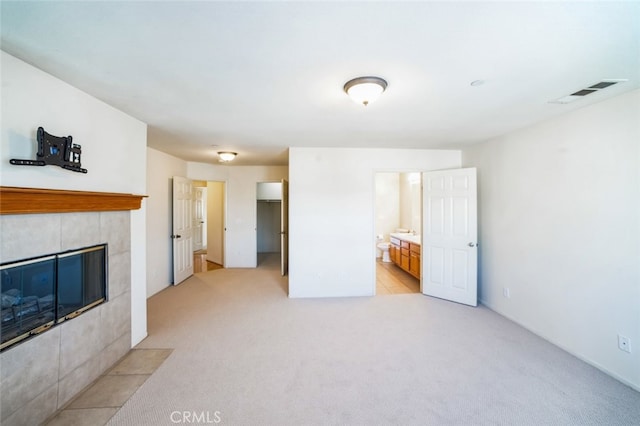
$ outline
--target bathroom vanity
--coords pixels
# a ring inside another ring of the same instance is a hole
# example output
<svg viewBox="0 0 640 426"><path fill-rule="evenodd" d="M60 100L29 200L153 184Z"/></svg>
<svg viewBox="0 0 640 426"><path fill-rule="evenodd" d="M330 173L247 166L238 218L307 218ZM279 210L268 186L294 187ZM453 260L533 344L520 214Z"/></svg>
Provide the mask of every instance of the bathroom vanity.
<svg viewBox="0 0 640 426"><path fill-rule="evenodd" d="M390 242L389 253L391 261L399 267L419 280L421 271L420 262L421 244L420 237L410 233L390 233Z"/></svg>

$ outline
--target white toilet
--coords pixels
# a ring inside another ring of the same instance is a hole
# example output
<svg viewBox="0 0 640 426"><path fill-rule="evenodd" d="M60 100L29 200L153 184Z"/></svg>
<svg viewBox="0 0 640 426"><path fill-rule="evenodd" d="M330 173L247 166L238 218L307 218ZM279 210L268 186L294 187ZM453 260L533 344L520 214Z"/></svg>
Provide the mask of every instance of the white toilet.
<svg viewBox="0 0 640 426"><path fill-rule="evenodd" d="M388 242L379 242L383 239L379 238L378 237L376 246L382 256L382 262L388 263L391 262L390 256L389 253L389 249L390 243Z"/></svg>

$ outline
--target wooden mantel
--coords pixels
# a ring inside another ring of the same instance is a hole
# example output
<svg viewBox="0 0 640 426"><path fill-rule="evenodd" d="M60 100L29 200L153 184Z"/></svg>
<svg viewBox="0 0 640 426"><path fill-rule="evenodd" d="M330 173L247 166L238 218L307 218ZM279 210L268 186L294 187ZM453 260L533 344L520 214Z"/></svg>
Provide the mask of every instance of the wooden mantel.
<svg viewBox="0 0 640 426"><path fill-rule="evenodd" d="M136 210L140 208L142 199L147 196L122 193L93 192L81 191L10 187L0 186L0 214L20 214L55 213Z"/></svg>

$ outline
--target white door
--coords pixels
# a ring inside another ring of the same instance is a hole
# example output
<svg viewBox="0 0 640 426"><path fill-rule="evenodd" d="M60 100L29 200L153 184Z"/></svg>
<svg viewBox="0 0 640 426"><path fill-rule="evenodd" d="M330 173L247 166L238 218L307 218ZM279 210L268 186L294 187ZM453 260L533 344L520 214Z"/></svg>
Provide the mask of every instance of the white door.
<svg viewBox="0 0 640 426"><path fill-rule="evenodd" d="M476 168L467 168L423 173L423 197L422 274L422 290L423 294L477 307L477 205Z"/></svg>
<svg viewBox="0 0 640 426"><path fill-rule="evenodd" d="M207 244L206 229L206 215L207 187L195 187L194 190L193 232L194 239L193 250L196 251L205 248Z"/></svg>
<svg viewBox="0 0 640 426"><path fill-rule="evenodd" d="M193 230L192 221L193 195L192 182L188 178L173 176L173 232L171 236L173 243L173 284L177 285L193 274Z"/></svg>
<svg viewBox="0 0 640 426"><path fill-rule="evenodd" d="M282 178L281 210L281 225L280 229L281 245L281 275L284 276L288 274L288 182Z"/></svg>

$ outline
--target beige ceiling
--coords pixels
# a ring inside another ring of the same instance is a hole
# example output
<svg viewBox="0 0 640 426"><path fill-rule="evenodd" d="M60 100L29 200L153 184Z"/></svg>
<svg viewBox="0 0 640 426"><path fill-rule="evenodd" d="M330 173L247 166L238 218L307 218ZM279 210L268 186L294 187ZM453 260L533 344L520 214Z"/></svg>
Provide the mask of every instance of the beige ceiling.
<svg viewBox="0 0 640 426"><path fill-rule="evenodd" d="M332 2L23 2L1 1L1 48L5 51L149 124L148 146L190 161L217 163L217 150L238 151L237 165L288 164L287 147L346 147L459 148L491 138L640 87L640 2L632 2ZM361 75L377 75L388 80L389 87L377 102L365 107L352 102L341 89L346 81ZM622 83L566 105L548 103L604 79L628 79ZM473 80L484 80L484 85L470 86Z"/></svg>

